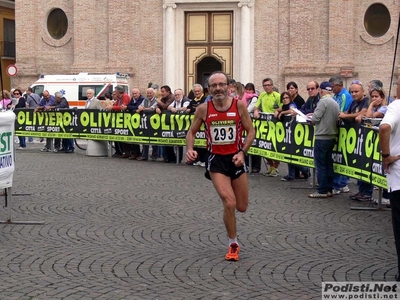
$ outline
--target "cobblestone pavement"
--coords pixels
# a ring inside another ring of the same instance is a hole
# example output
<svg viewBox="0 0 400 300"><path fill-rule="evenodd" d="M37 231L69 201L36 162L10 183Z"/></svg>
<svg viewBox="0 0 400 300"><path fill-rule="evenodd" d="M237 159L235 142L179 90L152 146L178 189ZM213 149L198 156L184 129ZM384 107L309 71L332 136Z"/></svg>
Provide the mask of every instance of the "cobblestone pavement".
<svg viewBox="0 0 400 300"><path fill-rule="evenodd" d="M241 257L239 262L228 262L223 259L227 249L227 239L222 220L222 207L211 182L205 179L201 167L111 158L86 157L81 150L73 154L39 152L40 144L28 144L28 150L17 151L16 168L14 179L12 220L45 221L45 225L0 225L0 299L321 299L321 281L393 281L396 270L396 258L389 211L359 211L349 209L355 205L363 205L350 200L347 193L326 199L311 199L306 196L311 190L308 182L298 180L289 183L259 175L249 175L250 203L247 213L237 215ZM0 219L6 220L6 209L2 207ZM281 175L286 175L286 165L280 164ZM350 187L354 192L357 186L353 183ZM0 198L3 207L5 197Z"/></svg>

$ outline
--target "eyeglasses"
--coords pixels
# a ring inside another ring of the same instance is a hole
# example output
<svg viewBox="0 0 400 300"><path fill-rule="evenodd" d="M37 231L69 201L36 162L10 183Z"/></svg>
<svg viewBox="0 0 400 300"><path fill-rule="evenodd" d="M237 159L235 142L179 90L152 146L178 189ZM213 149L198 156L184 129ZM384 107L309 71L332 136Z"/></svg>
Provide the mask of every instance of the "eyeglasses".
<svg viewBox="0 0 400 300"><path fill-rule="evenodd" d="M364 85L360 82L362 81L356 80L354 80L354 82L353 80L351 84L355 84L363 86Z"/></svg>
<svg viewBox="0 0 400 300"><path fill-rule="evenodd" d="M227 86L229 84L225 83L221 83L217 84L213 84L209 85L210 88L214 88L221 87L222 88Z"/></svg>
<svg viewBox="0 0 400 300"><path fill-rule="evenodd" d="M272 84L264 84L263 87L268 87L272 86Z"/></svg>
<svg viewBox="0 0 400 300"><path fill-rule="evenodd" d="M16 92L17 93L13 93L13 95L20 95L20 93Z"/></svg>
<svg viewBox="0 0 400 300"><path fill-rule="evenodd" d="M307 88L307 91L315 90L317 88L313 87L311 88Z"/></svg>

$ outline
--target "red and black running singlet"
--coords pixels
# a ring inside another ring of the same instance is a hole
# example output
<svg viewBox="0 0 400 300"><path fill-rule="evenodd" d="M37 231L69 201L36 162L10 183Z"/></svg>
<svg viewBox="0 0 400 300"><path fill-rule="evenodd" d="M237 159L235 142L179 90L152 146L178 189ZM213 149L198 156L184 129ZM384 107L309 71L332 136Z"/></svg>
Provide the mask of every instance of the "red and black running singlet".
<svg viewBox="0 0 400 300"><path fill-rule="evenodd" d="M224 112L216 110L212 101L207 102L207 115L205 121L205 133L207 141L207 147L208 151L214 154L228 155L237 153L243 147L242 136L242 127L240 115L237 106L237 99L233 99L230 108Z"/></svg>

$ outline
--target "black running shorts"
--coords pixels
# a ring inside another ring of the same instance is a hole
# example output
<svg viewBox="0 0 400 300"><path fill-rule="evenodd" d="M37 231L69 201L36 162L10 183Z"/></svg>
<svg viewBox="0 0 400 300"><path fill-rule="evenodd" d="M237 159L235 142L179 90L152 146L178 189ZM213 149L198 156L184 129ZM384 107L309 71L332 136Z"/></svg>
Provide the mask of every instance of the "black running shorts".
<svg viewBox="0 0 400 300"><path fill-rule="evenodd" d="M247 167L245 164L240 167L236 167L232 159L235 154L226 155L222 155L214 154L207 152L206 167L205 177L211 181L211 178L209 172L214 172L223 174L229 177L233 180L239 178L243 173L247 172Z"/></svg>

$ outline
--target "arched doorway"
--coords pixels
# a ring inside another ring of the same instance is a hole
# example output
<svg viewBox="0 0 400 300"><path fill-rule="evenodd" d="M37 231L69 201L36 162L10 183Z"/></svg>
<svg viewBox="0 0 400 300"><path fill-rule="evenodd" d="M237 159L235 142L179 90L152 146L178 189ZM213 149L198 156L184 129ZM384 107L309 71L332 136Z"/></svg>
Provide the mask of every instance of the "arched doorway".
<svg viewBox="0 0 400 300"><path fill-rule="evenodd" d="M222 71L222 63L220 62L215 58L211 56L205 56L198 64L197 62L196 71L196 82L202 84L204 88L204 92L207 93L208 91L207 80L210 74L214 72L215 71Z"/></svg>
<svg viewBox="0 0 400 300"><path fill-rule="evenodd" d="M185 41L186 63L185 67L186 71L186 89L188 93L195 83L201 83L204 88L205 81L212 72L218 70L225 72L228 76L232 76L233 50L233 11L215 11L213 12L187 12L185 15Z"/></svg>

